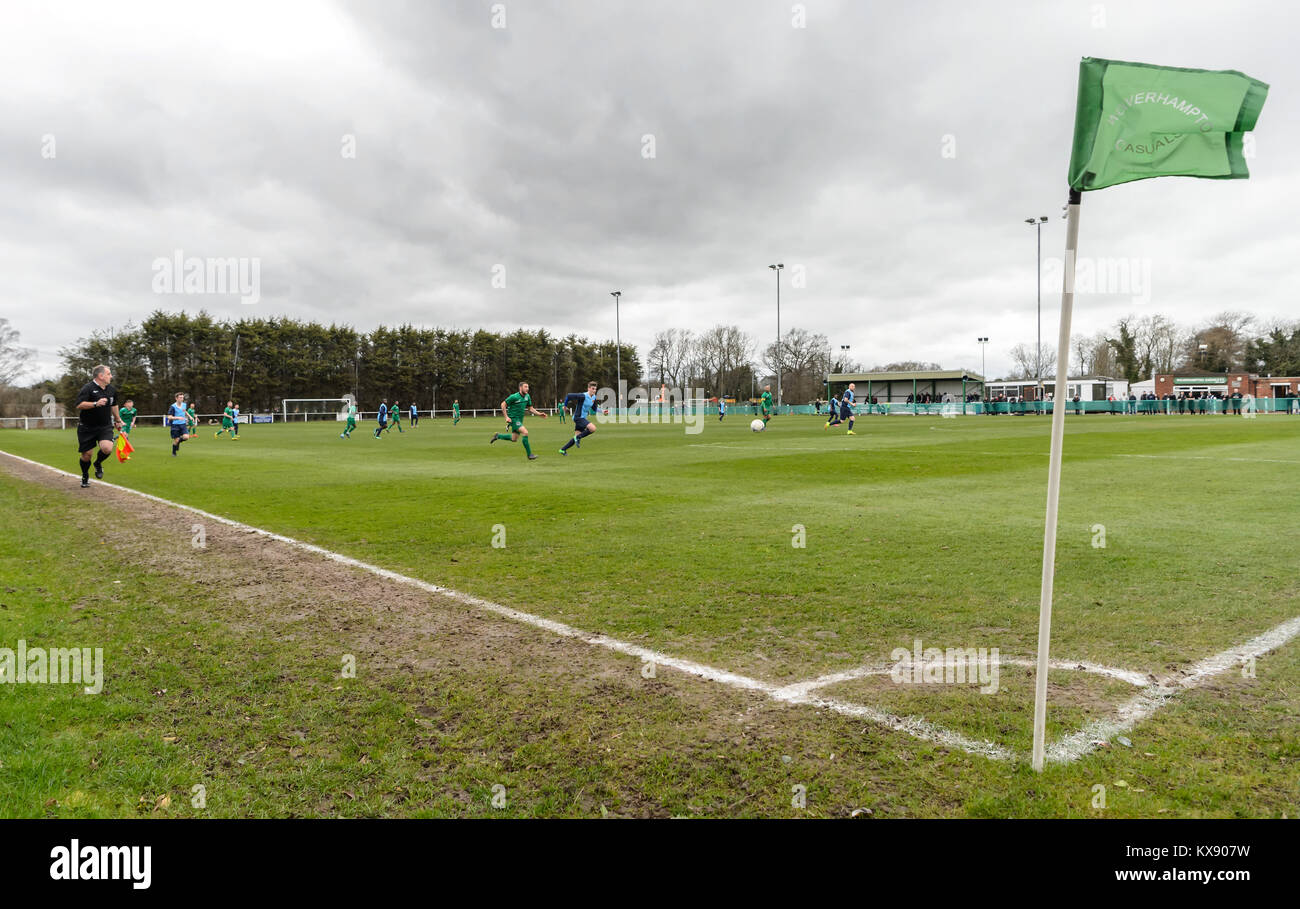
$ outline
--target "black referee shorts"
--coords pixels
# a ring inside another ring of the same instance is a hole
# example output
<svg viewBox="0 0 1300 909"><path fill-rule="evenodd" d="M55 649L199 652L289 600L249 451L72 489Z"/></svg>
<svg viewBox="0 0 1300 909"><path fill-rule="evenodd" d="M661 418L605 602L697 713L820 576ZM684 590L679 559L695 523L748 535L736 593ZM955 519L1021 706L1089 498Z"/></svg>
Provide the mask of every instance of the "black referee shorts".
<svg viewBox="0 0 1300 909"><path fill-rule="evenodd" d="M107 441L112 442L114 438L114 433L111 426L97 427L87 427L78 425L77 429L78 439L78 450L80 454L98 447L98 442Z"/></svg>

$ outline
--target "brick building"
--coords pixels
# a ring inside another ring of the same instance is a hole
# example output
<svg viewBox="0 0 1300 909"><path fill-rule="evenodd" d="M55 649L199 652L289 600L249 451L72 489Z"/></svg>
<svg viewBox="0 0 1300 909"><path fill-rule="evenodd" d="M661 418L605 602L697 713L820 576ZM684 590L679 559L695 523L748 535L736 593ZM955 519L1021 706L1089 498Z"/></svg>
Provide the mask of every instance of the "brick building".
<svg viewBox="0 0 1300 909"><path fill-rule="evenodd" d="M1257 398L1292 398L1300 396L1300 377L1275 377L1244 373L1228 373L1215 375L1185 375L1157 374L1155 378L1155 393L1159 398L1171 393L1177 395L1185 392L1193 394L1207 392L1227 397L1239 391L1244 396L1248 394Z"/></svg>

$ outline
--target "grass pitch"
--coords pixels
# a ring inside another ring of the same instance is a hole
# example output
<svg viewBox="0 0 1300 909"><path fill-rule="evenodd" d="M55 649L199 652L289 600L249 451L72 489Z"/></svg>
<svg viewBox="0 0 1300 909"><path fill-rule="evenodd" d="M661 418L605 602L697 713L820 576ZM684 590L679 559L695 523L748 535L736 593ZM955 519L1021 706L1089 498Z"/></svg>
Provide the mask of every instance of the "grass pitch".
<svg viewBox="0 0 1300 909"><path fill-rule="evenodd" d="M255 554L208 553L185 572L148 553L188 549L190 537L96 501L96 490L53 490L6 477L5 495L19 506L4 528L2 647L21 637L75 643L88 607L109 668L105 694L91 697L58 687L0 690L16 721L6 728L10 787L0 787L0 812L119 814L156 807L163 794L185 813L297 813L834 815L865 807L884 815L1275 815L1297 811L1297 645L1260 659L1254 679L1231 674L1181 697L1131 733L1133 748L1110 747L1038 778L1016 762L993 762L807 708L757 704L698 680L641 679L635 661L601 654L566 676L547 674L545 635L509 639L510 669L480 665L468 650L455 666L437 663L448 642L358 609L353 624L380 623L398 673L339 684L336 652L356 630L305 603L285 604ZM1005 659L1034 657L1048 422L1038 418L860 418L853 438L806 417L777 418L762 435L734 416L687 435L681 425L604 425L577 450L558 455L568 425L530 419L536 462L514 443L486 443L498 419L437 420L374 440L365 427L344 441L335 423L243 427L239 442L203 434L173 459L163 429L141 427L129 464L107 463L107 479L577 627L782 685L888 660L895 647L998 647ZM1052 656L1165 676L1300 614L1295 540L1300 421L1284 416L1247 420L1209 416L1069 418L1062 492ZM1031 674L1007 669L997 695L951 686L897 686L862 678L827 692L1023 751L1029 747ZM1107 713L1130 689L1107 678L1053 672L1049 740ZM8 432L0 449L74 471L74 432ZM102 604L53 553L103 553L105 583L127 581ZM193 809L183 782L200 775L225 793L217 808ZM434 749L410 737L424 718L460 749ZM228 751L237 739L248 754L193 772L197 753ZM393 595L388 582L372 577L359 588L380 604ZM90 768L81 746L106 739L116 744ZM513 793L506 809L490 806L493 778ZM1112 787L1107 809L1093 807L1096 783ZM808 786L807 808L791 805L792 785ZM215 589L203 558L224 559ZM621 679L612 691L589 686L607 675ZM185 704L152 692L186 690Z"/></svg>

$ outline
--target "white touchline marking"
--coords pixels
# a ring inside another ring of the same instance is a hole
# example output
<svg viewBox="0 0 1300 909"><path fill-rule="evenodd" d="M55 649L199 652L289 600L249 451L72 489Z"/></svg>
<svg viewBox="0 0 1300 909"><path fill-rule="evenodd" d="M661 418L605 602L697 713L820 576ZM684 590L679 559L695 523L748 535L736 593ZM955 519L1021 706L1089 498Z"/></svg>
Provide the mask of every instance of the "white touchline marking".
<svg viewBox="0 0 1300 909"><path fill-rule="evenodd" d="M1114 718L1094 722L1050 745L1046 753L1046 760L1058 763L1070 763L1095 750L1097 743L1129 730L1164 706L1179 691L1197 687L1209 679L1251 658L1261 656L1286 644L1300 634L1300 616L1289 620L1246 642L1200 661L1177 675L1151 684L1117 709Z"/></svg>
<svg viewBox="0 0 1300 909"><path fill-rule="evenodd" d="M781 703L807 705L866 720L922 739L993 759L1006 760L1013 756L1011 752L991 742L974 740L916 717L894 715L868 706L796 692L760 680L675 657L604 635L589 633L565 624L521 611L481 598L400 574L321 547L130 488L99 481L100 485L195 514L226 526L253 533L361 570L525 624L565 637L581 641L735 688L762 693ZM1 450L8 457L74 479L80 478L69 472Z"/></svg>

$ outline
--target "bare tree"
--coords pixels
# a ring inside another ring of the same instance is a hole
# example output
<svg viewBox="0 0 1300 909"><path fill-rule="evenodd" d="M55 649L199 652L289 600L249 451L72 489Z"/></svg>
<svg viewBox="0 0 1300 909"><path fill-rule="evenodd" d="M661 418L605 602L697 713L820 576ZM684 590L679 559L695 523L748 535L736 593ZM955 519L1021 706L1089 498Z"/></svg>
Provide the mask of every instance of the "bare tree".
<svg viewBox="0 0 1300 909"><path fill-rule="evenodd" d="M736 393L739 374L744 366L750 362L755 344L749 336L734 325L718 325L705 332L697 339L696 346L697 361L700 368L700 374L694 378L703 380L708 389L719 395Z"/></svg>
<svg viewBox="0 0 1300 909"><path fill-rule="evenodd" d="M1229 311L1219 314L1184 340L1181 367L1217 373L1243 369L1254 364L1246 364L1246 350L1252 338L1251 333L1254 326L1254 317L1248 313Z"/></svg>
<svg viewBox="0 0 1300 909"><path fill-rule="evenodd" d="M899 372L922 371L933 371L942 369L941 364L933 362L904 360L874 367L872 372Z"/></svg>
<svg viewBox="0 0 1300 909"><path fill-rule="evenodd" d="M813 333L801 328L792 328L782 337L780 347L775 343L768 345L764 352L764 365L775 373L779 366L783 397L793 401L811 400L818 395L823 387L826 375L830 372L831 358L830 345L825 335Z"/></svg>
<svg viewBox="0 0 1300 909"><path fill-rule="evenodd" d="M1012 348L1008 353L1012 360L1013 367L1011 379L1046 378L1054 376L1057 356L1055 350L1050 347L1043 348L1041 362L1038 358L1036 344L1021 343Z"/></svg>
<svg viewBox="0 0 1300 909"><path fill-rule="evenodd" d="M690 375L690 364L695 352L693 335L689 330L672 328L657 333L649 355L651 375L661 383L684 388L694 376Z"/></svg>
<svg viewBox="0 0 1300 909"><path fill-rule="evenodd" d="M1070 348L1070 354L1074 373L1081 376L1090 372L1093 347L1092 338L1081 334L1077 334L1071 337Z"/></svg>
<svg viewBox="0 0 1300 909"><path fill-rule="evenodd" d="M33 350L21 346L19 332L11 327L8 319L0 317L0 386L9 386L26 372L33 356Z"/></svg>

